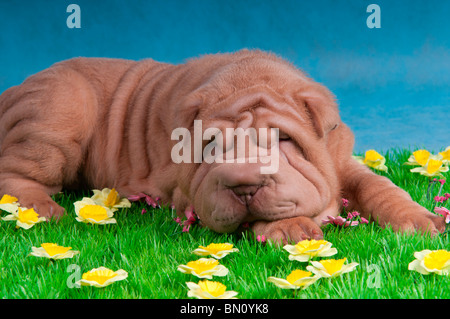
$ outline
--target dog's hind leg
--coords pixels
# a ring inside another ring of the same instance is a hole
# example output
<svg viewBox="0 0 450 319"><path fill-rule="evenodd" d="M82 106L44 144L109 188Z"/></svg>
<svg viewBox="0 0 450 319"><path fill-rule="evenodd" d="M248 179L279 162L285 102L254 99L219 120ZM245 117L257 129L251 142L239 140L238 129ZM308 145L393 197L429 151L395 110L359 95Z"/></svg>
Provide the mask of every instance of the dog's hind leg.
<svg viewBox="0 0 450 319"><path fill-rule="evenodd" d="M5 91L0 97L0 195L7 194L17 197L21 206L35 209L39 215L48 217L53 216L58 217L63 214L64 210L52 200L50 196L60 191L64 185L76 183L79 168L83 160L83 149L88 142L95 119L96 105L86 81L77 72L63 66L55 66L30 77L22 84Z"/></svg>

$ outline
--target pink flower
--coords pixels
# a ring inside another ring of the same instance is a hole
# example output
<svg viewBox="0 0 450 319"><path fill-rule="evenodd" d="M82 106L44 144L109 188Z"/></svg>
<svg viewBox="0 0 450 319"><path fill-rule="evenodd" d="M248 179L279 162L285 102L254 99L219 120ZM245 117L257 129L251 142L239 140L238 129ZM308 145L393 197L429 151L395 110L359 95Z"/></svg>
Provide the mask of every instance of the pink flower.
<svg viewBox="0 0 450 319"><path fill-rule="evenodd" d="M444 196L435 196L434 199L437 203L438 202L443 203L446 199L446 197Z"/></svg>
<svg viewBox="0 0 450 319"><path fill-rule="evenodd" d="M190 226L194 224L199 220L198 216L194 213L194 211L193 207L190 207L185 210L185 212L186 220L182 221L183 220L179 217L174 218L174 221L178 223L181 226L183 226L183 232L189 232L190 228Z"/></svg>
<svg viewBox="0 0 450 319"><path fill-rule="evenodd" d="M349 203L349 200L348 199L342 198L342 204L344 207L348 207Z"/></svg>
<svg viewBox="0 0 450 319"><path fill-rule="evenodd" d="M128 200L134 202L134 201L138 201L142 199L144 197L140 195L144 195L145 197L145 195L141 193L137 195L132 195L128 196Z"/></svg>
<svg viewBox="0 0 450 319"><path fill-rule="evenodd" d="M347 219L351 219L356 217L360 215L359 212L355 211L351 212L350 211L347 215Z"/></svg>
<svg viewBox="0 0 450 319"><path fill-rule="evenodd" d="M441 215L445 217L445 222L448 223L450 222L450 212L447 208L443 207L435 207L434 212Z"/></svg>
<svg viewBox="0 0 450 319"><path fill-rule="evenodd" d="M366 218L362 217L361 218L361 223L364 224L368 224L369 222Z"/></svg>
<svg viewBox="0 0 450 319"><path fill-rule="evenodd" d="M146 213L148 211L145 209L146 208L142 209L141 213L142 215Z"/></svg>
<svg viewBox="0 0 450 319"><path fill-rule="evenodd" d="M344 227L348 227L351 226L351 227L353 226L357 226L359 223L359 221L346 221Z"/></svg>
<svg viewBox="0 0 450 319"><path fill-rule="evenodd" d="M338 226L342 226L346 227L353 226L357 226L359 223L359 221L354 221L348 220L340 216L335 217L331 216L327 216L328 220L322 220L322 222L324 225L328 224L332 224Z"/></svg>
<svg viewBox="0 0 450 319"><path fill-rule="evenodd" d="M335 217L331 216L327 216L328 220L322 220L322 222L324 225L329 224L333 224L339 226L343 226L345 224L346 220L346 219L340 216Z"/></svg>
<svg viewBox="0 0 450 319"><path fill-rule="evenodd" d="M263 235L257 235L256 240L261 243L265 243L266 241L266 237Z"/></svg>
<svg viewBox="0 0 450 319"><path fill-rule="evenodd" d="M444 196L447 201L450 197L450 193L445 193Z"/></svg>
<svg viewBox="0 0 450 319"><path fill-rule="evenodd" d="M198 218L198 217L194 212L194 211L193 207L188 207L185 211L185 215L187 219L183 222L184 228L183 227L183 232L189 232L190 226L197 222Z"/></svg>
<svg viewBox="0 0 450 319"><path fill-rule="evenodd" d="M442 184L440 185L444 185L446 181L445 179L439 179L438 182Z"/></svg>
<svg viewBox="0 0 450 319"><path fill-rule="evenodd" d="M197 216L194 212L194 211L193 207L190 207L185 210L185 214L188 223L192 224L196 221L197 217Z"/></svg>
<svg viewBox="0 0 450 319"><path fill-rule="evenodd" d="M154 208L159 207L160 207L160 205L148 195L147 195L143 193L140 193L136 195L132 195L128 196L128 200L135 202L135 201L139 201L143 199L144 199L146 203ZM159 199L159 197L156 198Z"/></svg>
<svg viewBox="0 0 450 319"><path fill-rule="evenodd" d="M153 198L147 195L145 195L145 201L148 205L154 207L152 208L156 208L158 205L153 199Z"/></svg>

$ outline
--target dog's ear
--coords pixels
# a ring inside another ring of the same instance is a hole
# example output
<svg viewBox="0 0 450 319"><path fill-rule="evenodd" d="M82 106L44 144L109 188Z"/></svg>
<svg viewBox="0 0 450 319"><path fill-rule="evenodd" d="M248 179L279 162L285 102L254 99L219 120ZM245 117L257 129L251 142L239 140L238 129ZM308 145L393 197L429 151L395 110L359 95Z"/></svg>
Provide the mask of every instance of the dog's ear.
<svg viewBox="0 0 450 319"><path fill-rule="evenodd" d="M323 138L331 131L337 128L341 122L338 107L332 94L327 90L322 89L320 90L310 90L298 92L295 97L298 105L305 108L304 109L310 119L319 138Z"/></svg>

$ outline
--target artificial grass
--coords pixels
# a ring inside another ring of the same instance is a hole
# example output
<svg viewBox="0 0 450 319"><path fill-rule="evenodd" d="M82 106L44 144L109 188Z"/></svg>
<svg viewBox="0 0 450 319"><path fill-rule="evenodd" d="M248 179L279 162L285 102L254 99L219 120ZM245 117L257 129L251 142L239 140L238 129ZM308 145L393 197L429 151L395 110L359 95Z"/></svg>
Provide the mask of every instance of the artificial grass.
<svg viewBox="0 0 450 319"><path fill-rule="evenodd" d="M177 266L199 258L191 252L200 245L206 246L210 243L231 242L238 250L219 261L229 269L227 277L213 277L215 281L223 282L229 290L238 291L238 298L252 299L321 298L405 299L430 298L450 298L450 291L446 288L450 283L449 276L425 275L408 270L408 265L414 258L414 252L426 249L449 249L449 239L447 233L432 237L415 234L410 235L394 233L391 229L382 229L374 223L343 229L328 225L324 228L324 236L339 252L331 258L347 258L348 262L360 263L355 271L330 279L323 278L304 290L282 290L266 280L270 276L285 278L293 269L305 269L308 264L289 260L287 251L270 243L264 245L246 235L232 234L219 234L198 226L192 226L188 233L182 232L182 227L173 220L174 214L169 208L153 209L142 203L133 203L131 208L121 209L114 214L118 224L96 225L80 223L75 220L73 202L93 193L85 191L66 193L55 197L56 202L66 208L67 214L57 223L53 221L38 224L28 230L16 229L14 222L0 221L0 294L2 298L13 299L33 298L58 299L131 299L146 298L157 299L187 298L186 281L198 282L199 278L177 271ZM405 149L391 149L384 153L389 171L383 174L411 194L412 198L431 211L436 203L426 198L428 178L409 172L412 167L403 165L412 151ZM128 278L104 288L86 287L76 288L73 284L83 273L103 265L113 270L123 269L128 272ZM71 259L51 260L29 256L32 246L38 247L43 242L53 242L63 246L69 246L81 252ZM446 183L442 192L450 193L450 184ZM143 207L148 212L141 214ZM446 207L450 206L447 200Z"/></svg>

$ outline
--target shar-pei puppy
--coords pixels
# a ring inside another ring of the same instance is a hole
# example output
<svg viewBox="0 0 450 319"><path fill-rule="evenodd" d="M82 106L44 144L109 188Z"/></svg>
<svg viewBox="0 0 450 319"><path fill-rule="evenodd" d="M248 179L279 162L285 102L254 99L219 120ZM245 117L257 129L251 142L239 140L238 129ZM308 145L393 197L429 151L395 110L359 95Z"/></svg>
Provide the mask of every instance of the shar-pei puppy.
<svg viewBox="0 0 450 319"><path fill-rule="evenodd" d="M418 231L434 234L444 231L444 220L413 201L408 193L352 158L354 137L350 129L341 121L335 98L330 91L278 56L260 51L243 50L235 53L207 55L176 65L156 62L150 59L139 61L99 58L77 58L61 62L26 79L22 84L6 90L0 97L0 195L7 194L17 197L22 206L35 209L40 216L60 216L65 211L49 197L63 189L114 187L123 197L142 193L161 197L163 203L173 203L179 214L193 206L202 224L217 232L233 232L245 223L256 233L283 242L322 238L321 223L324 218L339 215L343 197L364 217L376 221L382 226L391 225L395 231ZM237 141L238 133L243 131L244 143Z"/></svg>

